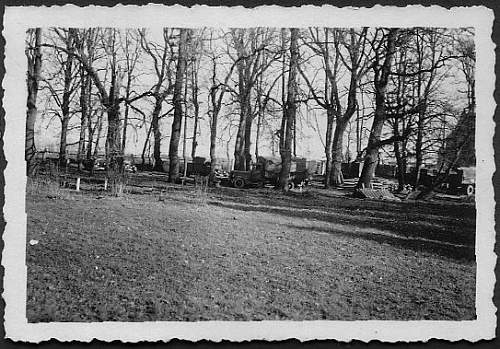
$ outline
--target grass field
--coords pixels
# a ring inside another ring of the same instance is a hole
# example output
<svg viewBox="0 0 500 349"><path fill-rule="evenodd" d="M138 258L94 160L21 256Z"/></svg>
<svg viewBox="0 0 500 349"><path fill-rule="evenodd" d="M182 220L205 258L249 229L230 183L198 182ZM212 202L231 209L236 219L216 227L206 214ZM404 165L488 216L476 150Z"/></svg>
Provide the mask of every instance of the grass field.
<svg viewBox="0 0 500 349"><path fill-rule="evenodd" d="M29 322L64 321L246 320L282 319L295 320L329 319L344 320L369 319L425 319L466 320L475 318L475 207L471 204L450 204L403 202L380 202L341 197L332 192L314 189L306 193L280 194L271 189L238 190L226 188L204 191L174 186L162 194L130 194L120 198L103 195L62 191L63 195L49 196L41 189L27 195L28 230L27 243L28 286L27 315ZM39 241L34 246L28 243L32 239Z"/></svg>

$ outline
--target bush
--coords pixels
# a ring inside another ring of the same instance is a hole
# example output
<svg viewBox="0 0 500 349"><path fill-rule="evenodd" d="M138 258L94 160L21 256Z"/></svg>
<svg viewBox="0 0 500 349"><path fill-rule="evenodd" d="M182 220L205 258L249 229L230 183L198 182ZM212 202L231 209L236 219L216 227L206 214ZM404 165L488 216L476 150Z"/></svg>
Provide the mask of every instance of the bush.
<svg viewBox="0 0 500 349"><path fill-rule="evenodd" d="M208 192L207 194L209 184L208 177L208 176L195 175L195 203L196 203L203 206L207 205L208 197Z"/></svg>
<svg viewBox="0 0 500 349"><path fill-rule="evenodd" d="M110 170L108 173L108 182L110 190L112 195L115 196L119 197L126 193L128 189L127 187L129 179L127 173L126 173L122 171L114 171Z"/></svg>
<svg viewBox="0 0 500 349"><path fill-rule="evenodd" d="M62 182L57 178L52 177L54 176L48 176L36 175L38 176L28 177L27 182L26 190L27 194L36 195L45 195L52 198L67 198L71 197L70 192L63 188L64 182Z"/></svg>

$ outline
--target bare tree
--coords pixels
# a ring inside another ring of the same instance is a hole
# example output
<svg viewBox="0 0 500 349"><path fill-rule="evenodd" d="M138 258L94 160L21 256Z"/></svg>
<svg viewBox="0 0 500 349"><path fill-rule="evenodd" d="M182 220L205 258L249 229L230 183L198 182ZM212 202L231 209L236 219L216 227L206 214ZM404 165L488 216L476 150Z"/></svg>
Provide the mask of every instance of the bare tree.
<svg viewBox="0 0 500 349"><path fill-rule="evenodd" d="M418 186L420 179L420 170L423 164L425 134L426 123L429 118L428 111L430 102L429 100L431 92L437 76L438 67L435 62L443 60L444 48L443 42L439 42L439 33L435 30L428 30L419 28L415 28L415 41L417 65L418 72L426 70L427 74L421 73L417 75L417 96L419 104L418 113L416 142L415 145L415 186ZM426 69L426 59L430 68Z"/></svg>
<svg viewBox="0 0 500 349"><path fill-rule="evenodd" d="M187 60L187 51L188 41L190 34L190 30L185 28L180 29L178 49L177 62L175 81L173 96L174 112L170 142L169 153L169 182L176 182L179 177L179 161L178 152L183 114L183 102L184 84L186 72Z"/></svg>
<svg viewBox="0 0 500 349"><path fill-rule="evenodd" d="M204 39L205 29L194 31L191 38L189 53L189 84L190 93L189 104L192 108L193 116L193 128L191 144L191 158L195 159L198 143L198 137L200 126L200 107L199 96L200 92L199 83L199 76L201 64L201 60L203 56L204 46Z"/></svg>
<svg viewBox="0 0 500 349"><path fill-rule="evenodd" d="M139 33L141 37L141 45L143 49L152 59L156 80L152 88L152 95L154 99L154 106L151 117L151 130L154 140L153 152L154 162L154 170L159 171L163 171L163 162L161 156L161 144L162 136L160 128L160 120L171 112L162 113L163 104L171 93L172 94L174 85L172 80L173 72L173 66L175 62L175 55L174 48L176 44L174 37L174 29L163 28L163 40L162 44L154 43L147 40L146 34L146 30L140 30Z"/></svg>
<svg viewBox="0 0 500 349"><path fill-rule="evenodd" d="M375 42L377 38L374 38L372 45L374 49L375 58L372 64L373 74L373 85L375 93L375 110L369 139L367 147L365 151L364 162L362 172L358 182L356 188L369 187L371 184L379 158L379 150L385 143L381 141L382 130L387 117L386 110L386 91L388 84L395 53L398 29L392 28L387 31L383 29L377 29L375 35L381 37L379 42ZM389 143L393 143L392 139Z"/></svg>
<svg viewBox="0 0 500 349"><path fill-rule="evenodd" d="M278 186L283 190L287 191L289 188L289 179L291 166L292 138L293 126L295 122L297 106L296 104L298 64L299 57L298 40L299 30L293 27L290 31L290 50L289 73L287 85L287 98L283 120L280 132L281 134L280 150L281 160L281 168Z"/></svg>
<svg viewBox="0 0 500 349"><path fill-rule="evenodd" d="M125 37L123 38L124 42L122 42L123 49L125 56L125 63L126 79L127 81L125 87L125 99L126 101L130 100L131 96L131 89L133 81L136 79L135 73L135 69L141 53L140 49L141 47L136 36L134 36L132 30L125 30ZM126 102L125 107L123 124L122 137L122 147L123 151L125 150L127 138L127 132L129 124L129 120L130 104Z"/></svg>
<svg viewBox="0 0 500 349"><path fill-rule="evenodd" d="M232 43L237 53L236 57L232 56L233 61L236 62L236 66L238 75L237 86L237 91L232 91L237 97L239 108L239 122L234 154L235 161L234 168L241 170L249 169L251 162L251 152L250 154L252 125L254 114L252 108L252 92L259 78L269 67L272 63L281 56L281 49L271 51L270 46L274 38L274 32L268 28L251 28L247 29L231 29ZM264 64L260 57L267 53L271 53L272 59L266 60Z"/></svg>
<svg viewBox="0 0 500 349"><path fill-rule="evenodd" d="M65 47L61 47L56 45L46 45L73 55L82 65L83 69L88 73L97 89L100 97L101 102L107 112L108 120L108 130L106 140L106 153L109 167L116 170L122 166L122 155L120 131L120 104L122 100L119 95L119 91L121 86L123 75L120 71L117 60L117 33L115 29L104 29L99 33L106 55L108 67L111 75L109 90L106 88L104 80L99 76L97 68L93 66L93 62L90 57L86 47L81 44L84 40L84 31L76 29L69 29L69 35L76 43L76 51L68 51Z"/></svg>
<svg viewBox="0 0 500 349"><path fill-rule="evenodd" d="M55 49L53 53L57 64L54 74L46 77L42 80L49 89L51 96L60 110L55 112L61 123L59 154L59 163L61 167L65 167L67 163L67 144L68 128L70 121L76 110L71 108L71 104L81 82L80 77L79 70L75 69L74 58L75 42L73 36L69 35L69 30L55 28L51 30L55 34L52 39L62 42L65 48L64 53Z"/></svg>
<svg viewBox="0 0 500 349"><path fill-rule="evenodd" d="M27 88L28 88L27 108L26 129L25 158L27 164L27 175L30 176L34 174L36 164L35 161L36 152L35 141L35 134L34 130L37 113L37 108L36 103L42 62L41 45L41 28L37 28L28 30L27 35L28 36L26 53L28 61Z"/></svg>
<svg viewBox="0 0 500 349"><path fill-rule="evenodd" d="M93 136L95 132L97 124L99 120L96 121L96 125L93 125L93 121L92 118L96 111L93 106L92 91L92 81L90 76L84 67L82 63L80 63L80 106L81 114L79 143L77 157L79 168L81 168L81 164L85 153L86 153L86 158L89 163L91 168L93 168L92 158L93 140ZM96 37L96 29L87 29L82 31L81 41L74 44L85 45L90 62L95 60L94 50ZM85 140L87 136L87 142L85 148Z"/></svg>
<svg viewBox="0 0 500 349"><path fill-rule="evenodd" d="M97 89L100 101L106 112L107 116L106 155L108 167L111 171L122 171L123 167L123 153L120 128L121 123L120 110L120 104L125 101L130 103L149 94L149 92L132 97L128 100L124 97L120 96L120 91L124 77L124 73L119 64L119 33L117 29L98 29L96 41L100 41L106 62L106 74L104 78L98 74L100 69L94 65L95 61L92 60L87 47L81 44L85 39L85 31L77 29L69 29L69 34L75 42L76 50L70 52L64 47L56 45L44 45L72 55L79 61L92 80ZM107 85L106 77L109 72L109 82Z"/></svg>
<svg viewBox="0 0 500 349"><path fill-rule="evenodd" d="M403 190L407 182L406 175L408 155L408 137L402 137L403 133L408 135L412 131L413 123L413 114L416 112L409 112L407 107L416 107L412 104L414 99L408 98L414 93L414 87L411 81L403 75L396 75L391 77L393 88L388 94L388 100L389 110L388 122L392 129L394 142L393 148L397 166L398 192ZM399 46L395 55L395 70L403 74L407 71L408 67L411 63L408 58L408 52L411 45L409 40L408 44Z"/></svg>
<svg viewBox="0 0 500 349"><path fill-rule="evenodd" d="M259 158L259 150L261 137L265 130L264 129L270 127L269 122L276 113L275 109L279 109L282 113L283 107L286 103L286 98L283 104L283 100L279 101L272 96L274 94L279 81L286 75L287 70L282 68L277 75L276 73L273 81L268 78L264 79L264 73L260 75L255 85L255 105L252 119L258 118L257 119L255 142L255 154L256 158ZM267 60L270 58L264 55L261 58L261 65L267 65ZM293 137L294 155L296 146L295 141ZM292 127L294 136L295 136L295 123ZM283 54L283 60L287 56ZM267 76L272 76L271 71L269 75ZM273 136L272 141L275 140Z"/></svg>
<svg viewBox="0 0 500 349"><path fill-rule="evenodd" d="M200 111L199 113L200 105L198 100L199 88L198 84L199 64L195 58L191 72L191 100L193 107L193 116L194 120L193 129L192 141L191 154L191 158L194 159L196 155L196 149L198 145L197 138L199 126L199 117Z"/></svg>
<svg viewBox="0 0 500 349"><path fill-rule="evenodd" d="M448 72L452 67L448 64L455 55L450 48L449 38L444 33L442 29L436 28L411 28L405 30L401 30L398 37L396 60L391 76L390 86L387 96L387 109L388 121L393 127L394 149L398 167L398 186L401 190L407 181L405 177L407 160L410 150L415 157L415 170L412 181L416 188L420 182L420 170L423 166L424 160L432 152L437 140L433 138L435 134L436 124L445 115L442 90L440 86L448 77Z"/></svg>
<svg viewBox="0 0 500 349"><path fill-rule="evenodd" d="M210 157L211 161L209 181L209 185L214 185L215 179L215 172L218 166L218 161L216 153L218 130L218 124L219 114L221 110L225 95L228 90L228 83L236 66L236 62L233 63L221 82L218 78L217 75L220 70L218 63L220 56L214 50L212 46L213 38L213 33L211 33L209 40L210 50L208 51L214 53L208 56L212 64L210 86L208 97L209 99L209 108L208 112L210 123Z"/></svg>
<svg viewBox="0 0 500 349"><path fill-rule="evenodd" d="M440 172L449 173L453 168L461 166L475 166L476 161L475 152L475 127L476 117L475 78L475 65L476 61L474 43L472 38L466 31L468 30L462 30L464 33L460 36L456 43L458 54L458 60L461 74L463 74L466 89L462 93L466 94L466 106L459 114L456 124L448 135L443 139L439 154Z"/></svg>
<svg viewBox="0 0 500 349"><path fill-rule="evenodd" d="M343 161L343 151L344 135L347 126L357 109L357 91L359 87L359 82L366 71L365 48L367 28L357 31L352 28L348 30L324 28L309 28L309 35L312 42L304 42L315 54L321 58L324 74L323 85L320 92L315 85L314 80L309 77L312 72L315 76L318 72L308 68L300 69L302 75L315 102L321 107L326 110L327 120L326 124L325 149L326 162L325 187L342 184L343 180L341 165ZM344 108L342 95L339 86L339 81L341 80L342 66L346 69L349 75L349 83L347 87L347 96ZM342 46L347 52L347 59L342 52Z"/></svg>

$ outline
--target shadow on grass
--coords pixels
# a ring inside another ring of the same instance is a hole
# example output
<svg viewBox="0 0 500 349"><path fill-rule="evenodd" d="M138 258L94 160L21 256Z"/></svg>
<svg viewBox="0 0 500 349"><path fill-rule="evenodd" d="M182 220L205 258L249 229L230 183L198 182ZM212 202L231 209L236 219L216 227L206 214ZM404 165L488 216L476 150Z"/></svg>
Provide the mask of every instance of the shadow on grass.
<svg viewBox="0 0 500 349"><path fill-rule="evenodd" d="M393 211L389 209L372 210L349 210L337 208L331 209L323 207L320 211L317 207L305 206L288 207L277 205L274 201L272 206L211 201L211 205L243 211L271 213L290 217L321 221L346 226L346 230L327 229L319 227L287 225L288 227L297 229L324 232L352 237L357 237L419 251L428 252L450 258L459 259L474 260L475 232L474 221L472 217L463 217L463 219L449 219L448 217L439 215L440 219L436 219L435 215L426 220L426 214L409 212ZM362 233L348 227L354 227L363 229ZM383 232L366 232L371 229L375 229Z"/></svg>
<svg viewBox="0 0 500 349"><path fill-rule="evenodd" d="M247 203L252 199L257 199L263 204L268 203L273 206L277 206L301 208L317 208L334 207L338 209L348 209L346 210L359 209L388 213L405 213L410 211L425 215L435 215L442 216L446 218L452 218L475 217L475 205L468 203L434 202L430 201L402 201L398 202L381 200L359 199L344 195L340 195L333 190L324 189L307 191L302 193L294 192L283 193L275 190L260 191L253 189L243 189L219 188L219 194L226 200L243 203Z"/></svg>
<svg viewBox="0 0 500 349"><path fill-rule="evenodd" d="M286 225L290 228L304 231L319 232L348 237L360 238L394 246L415 251L416 252L426 252L457 260L465 260L470 262L475 260L475 253L474 246L460 245L439 241L407 237L402 237L375 232L359 231L344 231L337 229L333 229L294 225Z"/></svg>

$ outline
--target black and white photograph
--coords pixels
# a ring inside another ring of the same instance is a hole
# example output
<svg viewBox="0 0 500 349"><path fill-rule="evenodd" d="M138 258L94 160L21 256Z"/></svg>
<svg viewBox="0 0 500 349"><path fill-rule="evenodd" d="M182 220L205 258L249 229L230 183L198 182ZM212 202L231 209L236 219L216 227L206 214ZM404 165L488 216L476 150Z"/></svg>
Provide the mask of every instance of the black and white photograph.
<svg viewBox="0 0 500 349"><path fill-rule="evenodd" d="M273 339L272 328L277 325L277 338L332 338L402 340L493 338L496 320L492 301L494 278L493 175L493 45L489 36L494 16L485 8L386 8L340 10L333 8L272 9L188 8L153 5L143 7L89 8L6 8L6 58L6 180L5 287L7 336L28 341L81 339L161 340L167 338L230 338L232 325L243 333L235 337ZM132 333L120 324L145 329Z"/></svg>

